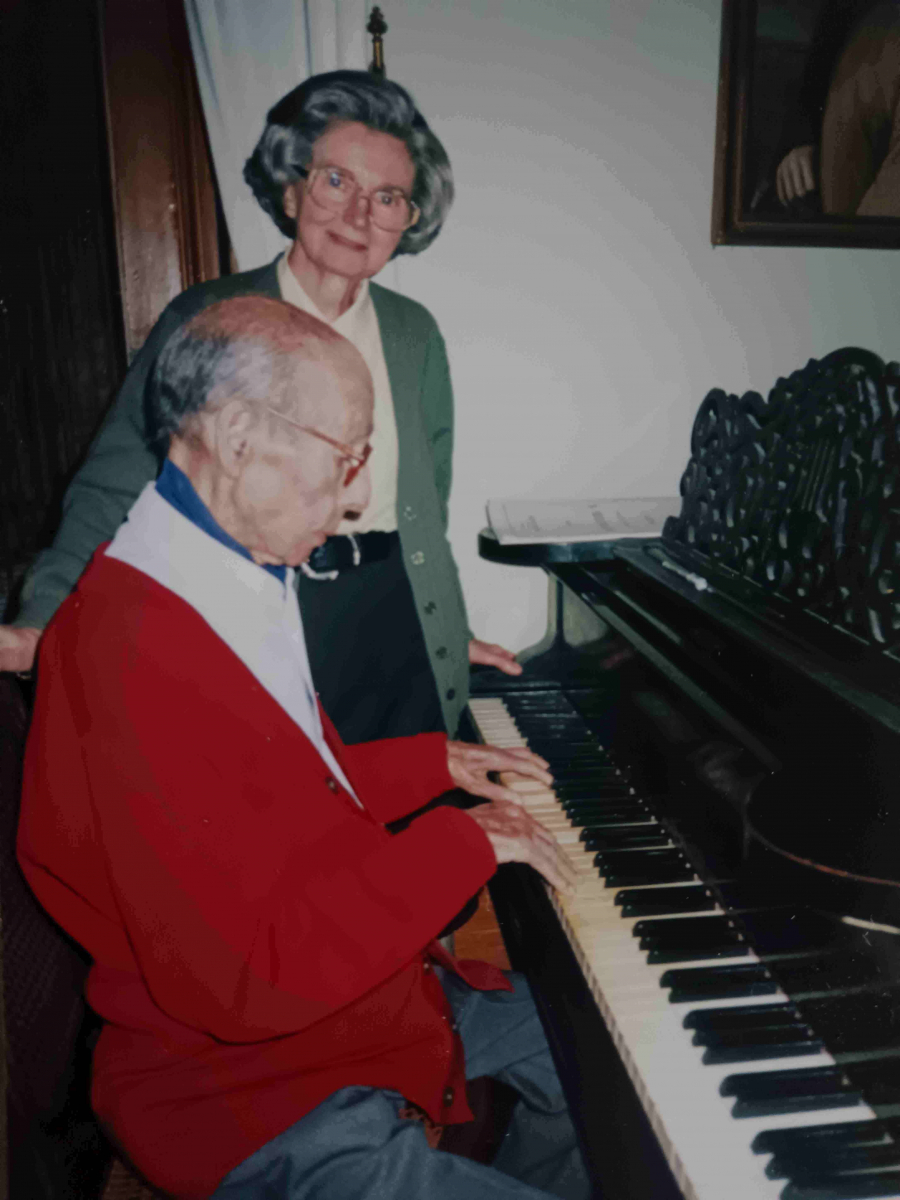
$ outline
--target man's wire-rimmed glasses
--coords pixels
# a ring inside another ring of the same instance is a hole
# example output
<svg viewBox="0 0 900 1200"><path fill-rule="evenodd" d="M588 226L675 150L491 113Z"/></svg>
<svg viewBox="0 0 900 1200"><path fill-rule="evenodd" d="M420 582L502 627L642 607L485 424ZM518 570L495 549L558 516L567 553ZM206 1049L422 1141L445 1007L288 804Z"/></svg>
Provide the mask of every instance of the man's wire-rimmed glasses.
<svg viewBox="0 0 900 1200"><path fill-rule="evenodd" d="M317 205L335 212L343 212L357 197L367 202L369 215L373 223L381 229L390 232L402 232L416 224L420 215L420 208L399 187L383 187L364 193L354 174L343 168L326 165L306 168L297 166L296 170L306 181L309 196Z"/></svg>
<svg viewBox="0 0 900 1200"><path fill-rule="evenodd" d="M328 444L333 448L339 451L342 457L351 460L342 481L342 487L349 487L367 463L372 451L371 443L367 443L362 453L358 453L346 444L331 437L313 428L297 422L272 406L260 401L259 404L273 414L299 430Z"/></svg>

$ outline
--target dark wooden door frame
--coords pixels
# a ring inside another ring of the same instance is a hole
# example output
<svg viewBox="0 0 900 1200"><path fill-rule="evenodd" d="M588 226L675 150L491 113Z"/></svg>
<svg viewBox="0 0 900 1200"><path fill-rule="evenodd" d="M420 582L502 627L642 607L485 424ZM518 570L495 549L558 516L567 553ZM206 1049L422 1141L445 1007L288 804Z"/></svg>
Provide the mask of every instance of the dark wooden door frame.
<svg viewBox="0 0 900 1200"><path fill-rule="evenodd" d="M214 176L182 0L102 0L101 33L111 175L126 343L129 359L137 352L165 305L189 285L220 275L223 246L217 210Z"/></svg>

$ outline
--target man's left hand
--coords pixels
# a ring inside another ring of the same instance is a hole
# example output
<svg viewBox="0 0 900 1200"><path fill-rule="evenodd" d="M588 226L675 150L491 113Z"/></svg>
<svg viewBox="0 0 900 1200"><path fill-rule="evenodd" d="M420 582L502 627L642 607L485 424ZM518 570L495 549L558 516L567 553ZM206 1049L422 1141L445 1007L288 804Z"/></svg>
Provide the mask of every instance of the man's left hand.
<svg viewBox="0 0 900 1200"><path fill-rule="evenodd" d="M487 777L490 772L512 772L524 778L535 780L550 787L553 779L547 769L549 763L526 748L503 749L489 745L477 745L453 741L447 741L447 763L449 772L457 786L475 795L482 796L490 800L503 800L521 803L519 795L512 789L501 784L491 782Z"/></svg>
<svg viewBox="0 0 900 1200"><path fill-rule="evenodd" d="M492 666L507 674L517 676L522 674L523 667L516 661L513 653L499 645L472 638L469 643L468 652L470 663Z"/></svg>

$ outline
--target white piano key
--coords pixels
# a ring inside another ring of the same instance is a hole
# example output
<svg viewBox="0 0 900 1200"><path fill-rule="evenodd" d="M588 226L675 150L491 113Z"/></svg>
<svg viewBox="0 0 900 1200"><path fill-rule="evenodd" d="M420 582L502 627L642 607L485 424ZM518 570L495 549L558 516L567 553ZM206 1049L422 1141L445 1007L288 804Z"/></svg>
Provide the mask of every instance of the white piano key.
<svg viewBox="0 0 900 1200"><path fill-rule="evenodd" d="M638 918L625 918L614 897L626 888L605 888L593 863L594 852L586 850L552 791L513 775L500 777L519 794L520 802L552 832L579 874L574 897L550 897L604 1019L682 1191L689 1200L778 1200L785 1182L764 1176L768 1156L754 1154L749 1147L759 1131L870 1119L876 1114L866 1105L746 1119L732 1117L733 1098L719 1096L719 1083L730 1074L830 1065L835 1062L827 1052L719 1066L702 1064L703 1048L692 1044L692 1033L682 1023L687 1012L701 1009L784 1003L788 998L784 993L672 1004L659 979L670 969L759 962L756 955L649 965L632 930ZM507 747L528 745L501 699L476 697L469 704L483 740ZM672 918L694 916L699 920L723 912L718 906L700 913L673 913Z"/></svg>

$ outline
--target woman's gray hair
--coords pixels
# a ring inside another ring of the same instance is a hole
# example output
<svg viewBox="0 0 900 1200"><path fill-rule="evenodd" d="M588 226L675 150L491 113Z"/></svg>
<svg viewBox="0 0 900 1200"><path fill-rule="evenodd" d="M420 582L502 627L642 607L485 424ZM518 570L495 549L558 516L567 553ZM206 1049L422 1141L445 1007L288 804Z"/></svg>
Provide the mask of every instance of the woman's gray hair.
<svg viewBox="0 0 900 1200"><path fill-rule="evenodd" d="M303 177L298 169L310 164L315 142L336 122L357 122L403 141L416 170L411 198L421 211L417 223L404 232L393 255L416 254L428 247L440 231L454 195L451 165L442 144L430 129L407 90L390 80L379 79L364 71L341 70L313 76L285 96L267 113L267 124L254 151L244 166L244 177L262 208L268 213L282 233L293 239L296 235L296 221L283 211L283 190Z"/></svg>

